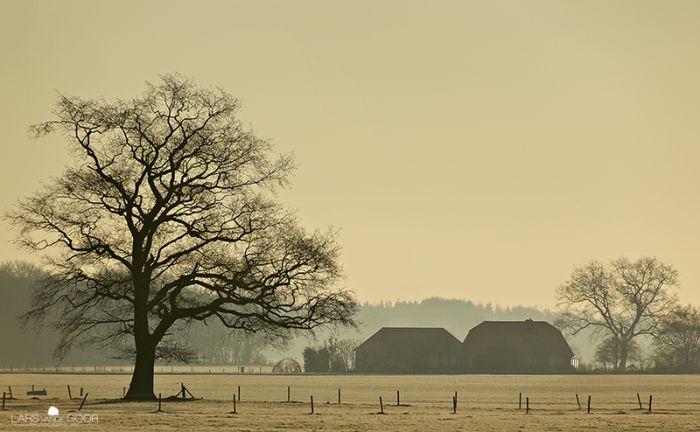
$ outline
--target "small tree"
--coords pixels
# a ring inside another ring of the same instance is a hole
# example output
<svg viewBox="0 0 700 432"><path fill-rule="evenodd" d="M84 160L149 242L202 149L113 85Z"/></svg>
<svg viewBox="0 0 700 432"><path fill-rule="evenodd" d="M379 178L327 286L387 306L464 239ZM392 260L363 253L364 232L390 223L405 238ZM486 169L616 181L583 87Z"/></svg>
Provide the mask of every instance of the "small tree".
<svg viewBox="0 0 700 432"><path fill-rule="evenodd" d="M677 271L672 267L663 263L652 257L645 257L632 262L626 258L621 258L606 264L594 261L575 269L569 279L556 290L561 316L556 325L572 334L576 334L584 329L591 328L607 335L618 348L617 359L615 369L622 370L626 369L632 343L639 335L653 335L657 329L660 319L670 311L677 302L673 290L677 285Z"/></svg>
<svg viewBox="0 0 700 432"><path fill-rule="evenodd" d="M306 347L302 353L304 361L304 368L305 372L312 372L325 373L329 372L330 368L331 355L328 349L324 346L316 348L310 347Z"/></svg>
<svg viewBox="0 0 700 432"><path fill-rule="evenodd" d="M678 306L661 320L653 342L654 358L657 367L664 369L690 373L694 373L700 371L700 310L690 305L684 307Z"/></svg>
<svg viewBox="0 0 700 432"><path fill-rule="evenodd" d="M293 163L288 156L274 156L270 142L258 137L237 119L238 101L224 91L204 89L177 75L165 75L157 85L148 84L144 95L126 100L85 99L60 95L53 120L32 127L38 137L58 130L67 137L76 162L37 193L25 199L7 217L19 230L19 241L32 252L52 251L46 255L48 276L36 288L32 307L24 318L39 324L51 309L57 310L59 318L54 324L63 334L56 351L60 357L76 342L121 346L136 359L127 397L153 399L154 361L161 356L186 352L173 335L193 321L217 320L228 328L251 332L278 333L280 329L304 330L332 324L350 325L357 306L352 291L336 287L342 274L338 256L339 248L332 232L306 232L296 219L273 200L272 190L285 183Z"/></svg>
<svg viewBox="0 0 700 432"><path fill-rule="evenodd" d="M616 369L621 357L622 350L618 342L615 338L607 337L596 348L594 360L606 369ZM627 347L627 356L628 360L637 361L641 360L641 350L636 340L632 340Z"/></svg>

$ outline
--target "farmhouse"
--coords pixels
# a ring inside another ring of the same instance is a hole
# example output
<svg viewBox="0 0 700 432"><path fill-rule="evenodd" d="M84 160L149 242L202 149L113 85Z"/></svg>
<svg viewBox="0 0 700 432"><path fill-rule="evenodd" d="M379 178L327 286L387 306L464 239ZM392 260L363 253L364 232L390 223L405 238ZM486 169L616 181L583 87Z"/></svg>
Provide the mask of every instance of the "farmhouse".
<svg viewBox="0 0 700 432"><path fill-rule="evenodd" d="M528 320L522 321L485 321L470 330L464 341L463 361L466 372L483 373L562 373L574 371L571 365L573 353L560 331L547 322Z"/></svg>
<svg viewBox="0 0 700 432"><path fill-rule="evenodd" d="M362 373L441 373L454 372L459 369L459 357L461 350L461 342L443 328L399 327L383 327L355 349L356 361L356 371Z"/></svg>

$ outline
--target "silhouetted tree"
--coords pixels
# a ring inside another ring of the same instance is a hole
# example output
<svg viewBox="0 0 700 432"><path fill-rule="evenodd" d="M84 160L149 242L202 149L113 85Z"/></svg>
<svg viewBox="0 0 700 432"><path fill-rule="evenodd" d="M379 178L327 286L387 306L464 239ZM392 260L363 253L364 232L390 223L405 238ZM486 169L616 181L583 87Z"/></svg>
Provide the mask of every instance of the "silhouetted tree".
<svg viewBox="0 0 700 432"><path fill-rule="evenodd" d="M661 319L653 342L654 358L657 368L682 372L697 372L700 368L700 310L690 305L684 307L678 306L670 313Z"/></svg>
<svg viewBox="0 0 700 432"><path fill-rule="evenodd" d="M327 347L323 346L315 348L311 347L306 347L302 353L304 361L304 368L305 372L317 372L324 373L329 372L331 356Z"/></svg>
<svg viewBox="0 0 700 432"><path fill-rule="evenodd" d="M327 340L317 347L307 347L303 350L304 364L306 372L346 372L354 369L354 350L359 345L358 341L350 339L339 339L331 335Z"/></svg>
<svg viewBox="0 0 700 432"><path fill-rule="evenodd" d="M557 297L560 308L561 317L557 322L557 326L573 334L587 328L592 328L603 332L619 348L619 357L615 369L625 370L632 341L640 335L654 335L660 319L672 309L677 301L671 289L677 286L677 271L672 267L663 263L652 257L645 257L633 262L623 257L606 265L596 261L591 262L575 269L568 281L557 289Z"/></svg>
<svg viewBox="0 0 700 432"><path fill-rule="evenodd" d="M61 357L75 342L119 345L135 354L135 366L127 398L153 398L153 369L158 352L188 351L171 336L192 321L218 320L228 328L273 334L282 329L310 329L329 324L350 325L357 304L351 291L335 287L341 276L337 245L333 233L305 232L294 217L271 200L271 190L285 182L293 163L288 156L271 157L271 142L259 138L236 118L239 102L224 91L202 89L180 76L167 75L156 85L148 84L145 94L132 100L107 100L60 96L54 112L56 119L32 127L38 137L59 130L68 138L76 162L40 191L22 201L7 216L18 229L20 242L31 251L47 251L47 274L35 290L32 308L25 315L26 320L37 321L51 309L60 310L56 324L63 336L55 352Z"/></svg>

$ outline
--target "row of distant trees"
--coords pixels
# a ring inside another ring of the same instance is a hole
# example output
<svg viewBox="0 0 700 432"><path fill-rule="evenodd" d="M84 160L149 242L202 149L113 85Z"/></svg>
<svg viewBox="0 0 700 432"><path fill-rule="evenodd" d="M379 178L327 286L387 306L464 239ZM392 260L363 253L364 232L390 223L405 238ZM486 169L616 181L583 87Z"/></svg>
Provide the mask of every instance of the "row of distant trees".
<svg viewBox="0 0 700 432"><path fill-rule="evenodd" d="M663 263L653 257L644 257L634 261L624 257L605 263L593 261L575 269L568 280L557 289L560 317L557 321L557 326L569 334L574 335L587 329L592 330L600 339L594 359L604 367L619 371L626 371L633 362L639 367L669 372L700 372L700 310L690 305L679 304L675 291L678 286L678 272L671 266ZM644 361L640 342L641 338L651 338L651 358Z"/></svg>
<svg viewBox="0 0 700 432"><path fill-rule="evenodd" d="M360 341L349 339L338 339L330 336L325 342L320 345L312 347L308 346L303 350L304 370L307 372L326 373L331 372L346 372L354 370L355 364L354 350L358 345Z"/></svg>

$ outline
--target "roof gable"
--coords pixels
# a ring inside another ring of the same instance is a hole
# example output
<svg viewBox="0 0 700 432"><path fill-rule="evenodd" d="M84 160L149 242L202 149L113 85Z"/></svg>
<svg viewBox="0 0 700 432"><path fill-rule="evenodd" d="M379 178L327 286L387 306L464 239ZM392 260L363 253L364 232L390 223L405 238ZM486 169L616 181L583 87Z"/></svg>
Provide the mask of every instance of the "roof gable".
<svg viewBox="0 0 700 432"><path fill-rule="evenodd" d="M542 321L524 320L526 321L484 321L470 330L464 341L464 345L468 349L478 350L484 346L497 344L510 347L519 353L532 352L549 352L564 356L573 356L571 349L560 331L548 322Z"/></svg>
<svg viewBox="0 0 700 432"><path fill-rule="evenodd" d="M439 346L457 347L461 344L459 340L445 329L436 327L383 327L358 346L356 350L364 349L375 346L389 347L403 345L430 346L441 345Z"/></svg>

